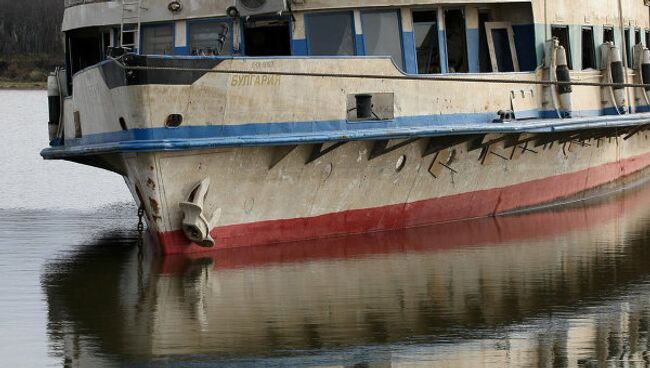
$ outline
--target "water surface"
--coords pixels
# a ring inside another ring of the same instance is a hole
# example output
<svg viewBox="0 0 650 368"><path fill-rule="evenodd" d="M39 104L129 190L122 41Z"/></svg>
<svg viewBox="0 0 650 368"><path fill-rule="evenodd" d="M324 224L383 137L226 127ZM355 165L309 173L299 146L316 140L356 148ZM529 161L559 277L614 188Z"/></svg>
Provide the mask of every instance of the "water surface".
<svg viewBox="0 0 650 368"><path fill-rule="evenodd" d="M252 248L226 250L201 255L160 258L147 249L141 262L134 247L135 211L121 178L109 173L64 162L42 162L37 151L46 144L46 102L44 92L0 91L1 111L10 118L0 123L9 136L2 148L0 210L0 361L6 367L219 366L405 367L602 366L649 366L650 338L650 184L638 184L618 193L581 203L523 215L468 221L412 230Z"/></svg>

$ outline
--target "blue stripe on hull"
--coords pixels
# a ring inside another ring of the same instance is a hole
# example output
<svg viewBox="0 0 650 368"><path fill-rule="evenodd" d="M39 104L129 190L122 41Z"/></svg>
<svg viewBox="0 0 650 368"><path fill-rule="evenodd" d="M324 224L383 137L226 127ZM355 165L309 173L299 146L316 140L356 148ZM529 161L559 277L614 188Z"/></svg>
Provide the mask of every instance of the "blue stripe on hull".
<svg viewBox="0 0 650 368"><path fill-rule="evenodd" d="M650 114L637 114L617 116L598 116L567 119L527 120L504 123L493 123L494 114L460 114L402 117L387 121L353 122L338 120L311 122L265 123L234 125L188 126L172 128L133 129L131 130L89 135L79 139L69 139L64 146L57 146L43 150L42 155L46 158L60 158L112 152L143 151L165 151L240 146L256 146L317 143L330 141L388 139L470 134L507 133L549 133L561 131L602 128L617 126L630 126L650 123ZM591 112L580 112L583 117Z"/></svg>

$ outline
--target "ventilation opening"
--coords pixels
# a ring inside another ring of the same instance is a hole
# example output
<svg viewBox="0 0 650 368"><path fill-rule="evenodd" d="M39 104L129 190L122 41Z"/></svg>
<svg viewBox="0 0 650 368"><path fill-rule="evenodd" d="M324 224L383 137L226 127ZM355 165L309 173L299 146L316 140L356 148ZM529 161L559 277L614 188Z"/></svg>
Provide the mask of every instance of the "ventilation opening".
<svg viewBox="0 0 650 368"><path fill-rule="evenodd" d="M559 44L565 48L567 57L567 61L569 69L573 69L573 66L571 54L571 50L569 36L569 28L566 26L552 26L552 37L557 38L559 42Z"/></svg>
<svg viewBox="0 0 650 368"><path fill-rule="evenodd" d="M121 129L125 131L128 130L125 119L122 117L120 117L119 120L119 122Z"/></svg>
<svg viewBox="0 0 650 368"><path fill-rule="evenodd" d="M593 29L591 28L582 28L582 70L591 69L596 69L596 61L594 40Z"/></svg>
<svg viewBox="0 0 650 368"><path fill-rule="evenodd" d="M447 33L446 42L447 40L448 67L450 73L466 73L468 70L465 21L465 18L462 10L458 9L445 10L445 24Z"/></svg>
<svg viewBox="0 0 650 368"><path fill-rule="evenodd" d="M362 93L358 94L351 94L347 95L347 121L377 121L394 119L394 107L395 101L393 93Z"/></svg>
<svg viewBox="0 0 650 368"><path fill-rule="evenodd" d="M271 21L247 21L244 25L245 52L247 56L291 56L290 39L290 26L288 20L273 20Z"/></svg>
<svg viewBox="0 0 650 368"><path fill-rule="evenodd" d="M372 105L372 95L366 94L360 94L355 96L356 102L356 111L357 119L369 119L373 118Z"/></svg>

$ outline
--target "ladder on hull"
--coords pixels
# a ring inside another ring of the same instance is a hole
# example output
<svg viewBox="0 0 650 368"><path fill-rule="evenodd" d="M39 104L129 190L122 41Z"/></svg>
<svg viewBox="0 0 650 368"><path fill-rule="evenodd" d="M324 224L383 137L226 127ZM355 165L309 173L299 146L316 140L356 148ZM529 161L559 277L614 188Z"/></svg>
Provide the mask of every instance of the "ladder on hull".
<svg viewBox="0 0 650 368"><path fill-rule="evenodd" d="M122 5L122 11L120 35L120 43L121 47L130 51L139 53L141 24L142 0L123 0Z"/></svg>

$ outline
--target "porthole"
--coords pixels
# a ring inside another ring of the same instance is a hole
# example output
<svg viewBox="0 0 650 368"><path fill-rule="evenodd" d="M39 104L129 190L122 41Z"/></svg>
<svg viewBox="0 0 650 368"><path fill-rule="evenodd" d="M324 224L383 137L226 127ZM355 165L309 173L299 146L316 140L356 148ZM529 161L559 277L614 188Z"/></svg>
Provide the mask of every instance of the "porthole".
<svg viewBox="0 0 650 368"><path fill-rule="evenodd" d="M165 122L165 127L169 128L173 128L177 127L181 125L183 121L183 116L180 114L170 114L167 118Z"/></svg>
<svg viewBox="0 0 650 368"><path fill-rule="evenodd" d="M405 167L407 158L406 157L405 155L401 155L398 159L395 166L395 170L398 172L399 172Z"/></svg>

